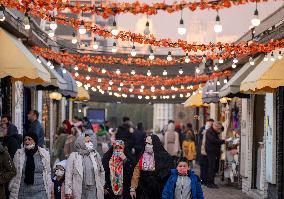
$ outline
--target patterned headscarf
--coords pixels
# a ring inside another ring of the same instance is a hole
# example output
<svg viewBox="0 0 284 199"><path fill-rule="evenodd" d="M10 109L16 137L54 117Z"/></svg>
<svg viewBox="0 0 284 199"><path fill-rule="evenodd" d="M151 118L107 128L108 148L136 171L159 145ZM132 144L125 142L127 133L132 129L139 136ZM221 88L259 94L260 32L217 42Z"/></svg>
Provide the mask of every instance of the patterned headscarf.
<svg viewBox="0 0 284 199"><path fill-rule="evenodd" d="M116 195L121 195L123 190L123 161L120 157L121 154L124 150L125 146L123 141L121 140L116 140L113 144L113 153L111 158L109 162L110 174L110 179L113 192Z"/></svg>

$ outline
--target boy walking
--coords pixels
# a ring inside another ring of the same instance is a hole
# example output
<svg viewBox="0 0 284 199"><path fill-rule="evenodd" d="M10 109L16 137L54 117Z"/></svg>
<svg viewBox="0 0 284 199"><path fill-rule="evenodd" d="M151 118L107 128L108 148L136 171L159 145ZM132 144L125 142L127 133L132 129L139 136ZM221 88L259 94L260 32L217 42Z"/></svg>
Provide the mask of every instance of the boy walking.
<svg viewBox="0 0 284 199"><path fill-rule="evenodd" d="M204 198L199 178L192 170L190 170L189 164L186 158L181 158L178 162L177 168L171 170L171 175L166 184L163 190L162 197L162 199L204 199Z"/></svg>

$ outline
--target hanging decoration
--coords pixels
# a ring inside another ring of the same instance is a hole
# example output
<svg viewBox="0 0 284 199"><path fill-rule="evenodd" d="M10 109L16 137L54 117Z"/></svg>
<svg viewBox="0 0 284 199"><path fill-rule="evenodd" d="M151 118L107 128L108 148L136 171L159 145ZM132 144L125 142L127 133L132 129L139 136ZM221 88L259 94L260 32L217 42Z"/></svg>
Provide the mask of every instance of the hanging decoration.
<svg viewBox="0 0 284 199"><path fill-rule="evenodd" d="M204 10L219 10L236 6L243 5L254 2L266 2L269 0L225 0L217 1L213 0L209 1L202 0L197 2L190 2L185 0L177 2L176 1L172 4L168 4L164 2L160 2L151 4L143 3L137 1L129 3L127 2L122 2L100 3L99 5L89 4L83 4L78 1L72 2L65 0L36 0L38 1L30 0L21 0L22 5L28 5L29 10L38 9L42 9L47 12L56 9L58 12L67 9L72 13L78 14L82 12L90 13L106 18L117 15L125 13L130 13L135 15L139 14L156 15L160 11L164 11L170 13L178 12L184 9L188 9L189 11ZM11 5L17 6L21 5L20 2L13 0L5 0L4 6Z"/></svg>

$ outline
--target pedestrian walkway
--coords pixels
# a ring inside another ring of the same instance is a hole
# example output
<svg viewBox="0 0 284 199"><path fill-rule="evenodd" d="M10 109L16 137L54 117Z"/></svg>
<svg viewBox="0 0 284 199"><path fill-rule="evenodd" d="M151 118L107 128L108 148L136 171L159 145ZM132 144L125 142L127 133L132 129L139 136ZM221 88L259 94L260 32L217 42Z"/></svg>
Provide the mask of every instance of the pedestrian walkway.
<svg viewBox="0 0 284 199"><path fill-rule="evenodd" d="M204 195L205 199L251 199L240 191L242 190L239 190L235 188L228 186L224 185L220 185L220 188L218 189L210 189L205 186L202 186L203 192L204 190Z"/></svg>

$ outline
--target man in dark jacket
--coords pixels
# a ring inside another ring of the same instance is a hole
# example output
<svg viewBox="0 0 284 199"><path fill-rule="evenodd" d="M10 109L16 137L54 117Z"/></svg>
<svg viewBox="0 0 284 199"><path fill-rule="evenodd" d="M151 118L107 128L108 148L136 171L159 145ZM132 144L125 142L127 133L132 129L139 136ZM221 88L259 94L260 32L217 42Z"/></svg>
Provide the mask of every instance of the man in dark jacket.
<svg viewBox="0 0 284 199"><path fill-rule="evenodd" d="M9 115L2 115L1 119L1 123L4 124L6 124L8 126L7 133L9 135L18 134L18 130L16 126L12 123L11 118Z"/></svg>
<svg viewBox="0 0 284 199"><path fill-rule="evenodd" d="M214 122L212 127L207 130L206 135L206 139L205 148L208 160L208 188L218 188L217 184L216 186L214 182L214 181L216 166L217 157L219 157L221 149L221 145L225 143L225 141L220 139L218 134L222 132L222 124L219 122Z"/></svg>
<svg viewBox="0 0 284 199"><path fill-rule="evenodd" d="M9 155L13 159L16 152L20 147L17 140L17 134L8 134L8 130L9 128L6 123L2 123L1 128L1 132L2 130L3 137L0 136L0 142L4 145L2 146L7 147Z"/></svg>
<svg viewBox="0 0 284 199"><path fill-rule="evenodd" d="M141 122L140 121L137 125L137 129L134 132L132 137L134 149L135 149L135 152L138 156L143 151L145 144L146 133L143 128L143 126Z"/></svg>
<svg viewBox="0 0 284 199"><path fill-rule="evenodd" d="M31 124L30 125L30 129L29 127L28 133L35 133L38 137L38 146L43 147L44 147L44 133L43 128L40 122L38 121L39 113L37 110L31 110L28 115L28 119Z"/></svg>
<svg viewBox="0 0 284 199"><path fill-rule="evenodd" d="M7 189L9 181L16 175L16 169L12 160L4 146L1 143L0 145L0 198L3 199L7 198L8 196ZM5 189L6 186L6 191Z"/></svg>
<svg viewBox="0 0 284 199"><path fill-rule="evenodd" d="M132 148L133 145L132 140L132 133L130 132L132 128L130 124L130 119L127 117L123 117L123 124L119 126L116 134L116 139L118 140L122 140L125 144L126 148Z"/></svg>

